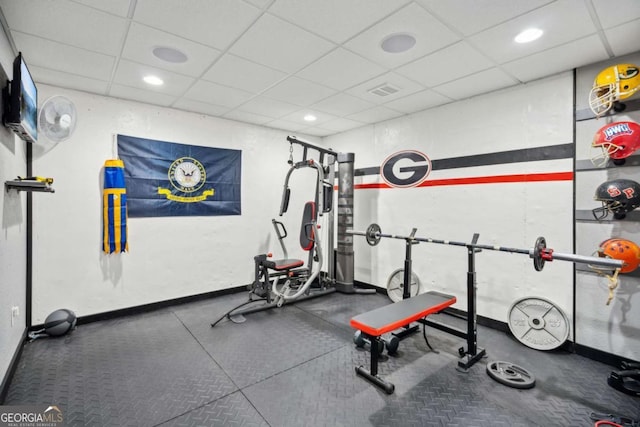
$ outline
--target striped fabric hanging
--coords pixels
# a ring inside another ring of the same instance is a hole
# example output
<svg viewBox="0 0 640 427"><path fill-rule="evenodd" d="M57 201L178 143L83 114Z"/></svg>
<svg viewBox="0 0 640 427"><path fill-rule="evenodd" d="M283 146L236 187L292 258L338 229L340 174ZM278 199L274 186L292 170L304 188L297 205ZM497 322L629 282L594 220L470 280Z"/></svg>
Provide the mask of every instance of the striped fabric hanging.
<svg viewBox="0 0 640 427"><path fill-rule="evenodd" d="M124 163L122 160L112 159L106 161L104 165L103 211L103 251L108 254L115 252L123 252L128 251L127 230L127 199L124 175Z"/></svg>

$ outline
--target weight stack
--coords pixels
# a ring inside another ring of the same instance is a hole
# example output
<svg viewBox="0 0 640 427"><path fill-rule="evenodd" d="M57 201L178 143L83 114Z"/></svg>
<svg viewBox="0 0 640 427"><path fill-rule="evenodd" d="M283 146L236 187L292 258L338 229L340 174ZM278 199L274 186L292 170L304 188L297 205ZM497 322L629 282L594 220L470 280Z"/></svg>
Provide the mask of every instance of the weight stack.
<svg viewBox="0 0 640 427"><path fill-rule="evenodd" d="M353 227L354 187L354 153L339 153L337 158L338 164L338 217L337 240L336 273L336 290L345 293L354 293L354 263L353 236L345 232Z"/></svg>

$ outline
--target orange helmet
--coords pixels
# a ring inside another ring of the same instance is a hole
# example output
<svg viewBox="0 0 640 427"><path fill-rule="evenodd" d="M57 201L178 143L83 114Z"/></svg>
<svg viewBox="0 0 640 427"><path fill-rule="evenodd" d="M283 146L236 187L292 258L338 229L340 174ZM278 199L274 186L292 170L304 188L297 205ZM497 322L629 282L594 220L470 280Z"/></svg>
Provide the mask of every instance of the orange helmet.
<svg viewBox="0 0 640 427"><path fill-rule="evenodd" d="M614 102L622 100L631 97L634 93L640 89L640 70L635 64L618 64L607 68L600 72L596 77L589 96L589 101L590 107L594 114L598 117L610 110Z"/></svg>
<svg viewBox="0 0 640 427"><path fill-rule="evenodd" d="M619 238L611 238L601 243L597 251L597 256L615 259L623 261L623 265L619 273L629 273L635 270L640 264L640 247L631 241Z"/></svg>

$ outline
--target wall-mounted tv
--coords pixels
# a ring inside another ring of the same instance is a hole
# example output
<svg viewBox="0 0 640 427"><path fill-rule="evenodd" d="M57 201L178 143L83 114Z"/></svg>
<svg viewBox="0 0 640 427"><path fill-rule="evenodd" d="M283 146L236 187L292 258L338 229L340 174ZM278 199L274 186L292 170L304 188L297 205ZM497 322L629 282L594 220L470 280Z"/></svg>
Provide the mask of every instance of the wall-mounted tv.
<svg viewBox="0 0 640 427"><path fill-rule="evenodd" d="M32 77L21 53L14 59L13 70L13 80L8 82L3 92L4 106L3 122L5 126L13 130L19 137L28 142L33 143L37 142L37 89Z"/></svg>

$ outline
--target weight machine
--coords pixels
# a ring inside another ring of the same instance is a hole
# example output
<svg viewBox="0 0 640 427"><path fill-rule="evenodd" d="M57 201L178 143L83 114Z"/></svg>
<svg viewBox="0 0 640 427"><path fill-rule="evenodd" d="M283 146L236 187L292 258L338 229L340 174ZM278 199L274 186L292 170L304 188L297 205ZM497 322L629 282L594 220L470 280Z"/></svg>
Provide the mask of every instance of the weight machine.
<svg viewBox="0 0 640 427"><path fill-rule="evenodd" d="M353 246L352 237L346 234L346 227L353 223L353 153L337 153L329 149L317 146L293 136L288 136L286 140L290 143L289 170L285 178L279 214L282 217L288 209L291 192L289 184L292 174L296 171L309 168L316 172L314 198L305 204L300 231L300 244L302 249L308 252L307 261L289 258L286 246L284 242L288 234L282 222L272 218L272 224L284 255L283 259L272 259L272 253L260 254L254 257L254 281L249 286L249 300L228 312L218 320L211 324L212 328L225 317L239 324L245 320L243 315L285 305L293 302L320 296L337 291L344 293L375 293L375 290L355 289L353 277ZM338 250L334 252L334 223L333 194L336 175L335 166L338 162ZM325 260L324 251L325 247L318 222L323 215L327 215L326 228L326 241L327 255ZM293 161L293 144L302 146L302 157L300 161ZM260 305L242 309L241 308L254 302L264 302ZM326 265L327 271L321 270Z"/></svg>

